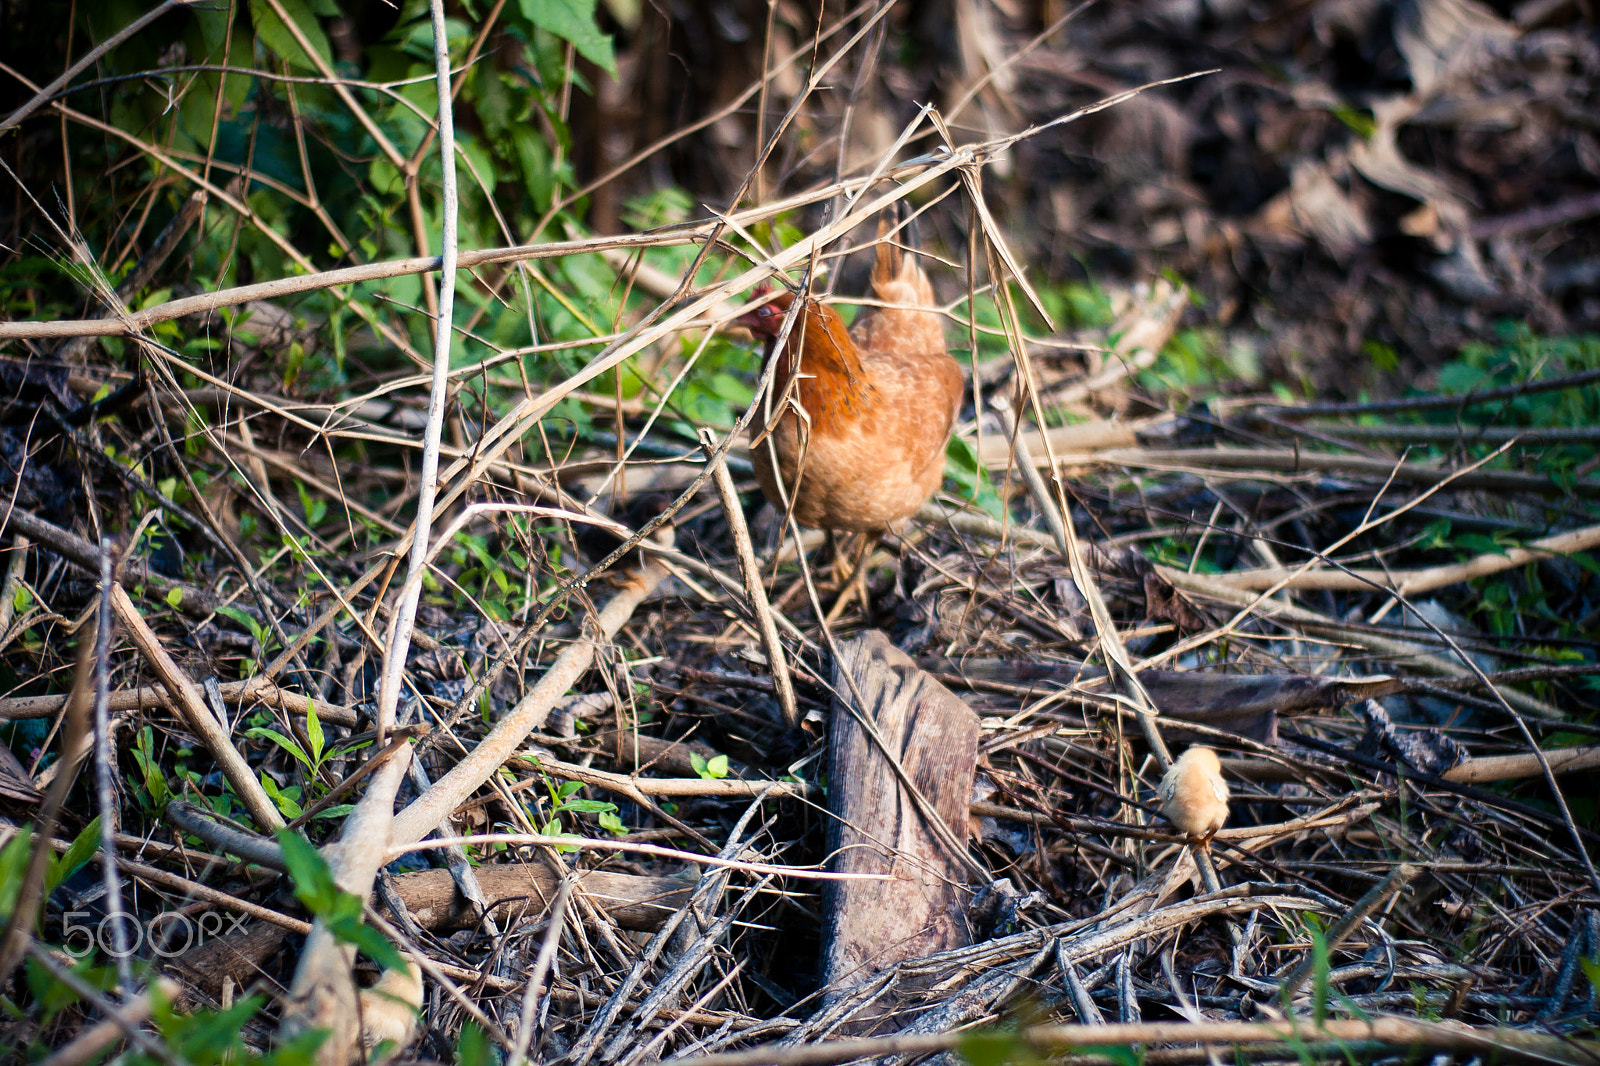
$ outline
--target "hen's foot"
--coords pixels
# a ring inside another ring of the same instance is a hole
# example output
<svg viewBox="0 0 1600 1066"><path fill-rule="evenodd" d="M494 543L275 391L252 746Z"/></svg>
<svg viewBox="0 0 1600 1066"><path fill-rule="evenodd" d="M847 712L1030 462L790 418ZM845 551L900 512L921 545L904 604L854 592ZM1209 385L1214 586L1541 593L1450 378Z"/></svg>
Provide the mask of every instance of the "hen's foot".
<svg viewBox="0 0 1600 1066"><path fill-rule="evenodd" d="M867 585L867 568L863 557L825 617L825 622L830 625L839 619L853 600L859 599L864 613L870 609L869 596Z"/></svg>

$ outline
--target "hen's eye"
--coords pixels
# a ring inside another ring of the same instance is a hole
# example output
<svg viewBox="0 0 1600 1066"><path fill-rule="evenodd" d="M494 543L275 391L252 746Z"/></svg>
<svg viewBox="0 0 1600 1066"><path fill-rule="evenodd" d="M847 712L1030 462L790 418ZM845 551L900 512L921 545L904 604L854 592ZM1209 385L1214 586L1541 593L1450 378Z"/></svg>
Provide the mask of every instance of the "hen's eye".
<svg viewBox="0 0 1600 1066"><path fill-rule="evenodd" d="M756 312L758 316L765 318L771 317L774 313L774 308L770 305L765 305L760 308Z"/></svg>

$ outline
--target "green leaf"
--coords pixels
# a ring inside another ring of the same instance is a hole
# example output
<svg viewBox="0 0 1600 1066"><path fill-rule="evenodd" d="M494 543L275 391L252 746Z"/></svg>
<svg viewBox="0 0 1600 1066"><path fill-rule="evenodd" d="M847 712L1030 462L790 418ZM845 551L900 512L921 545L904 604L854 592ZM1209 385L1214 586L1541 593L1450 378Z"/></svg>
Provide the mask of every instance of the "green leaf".
<svg viewBox="0 0 1600 1066"><path fill-rule="evenodd" d="M314 708L314 701L308 696L307 703L306 734L311 748L311 757L313 765L320 768L323 759L324 740L325 734Z"/></svg>
<svg viewBox="0 0 1600 1066"><path fill-rule="evenodd" d="M616 67L611 37L600 32L594 18L596 0L521 0L520 5L523 14L534 24L570 42L578 53L615 77Z"/></svg>
<svg viewBox="0 0 1600 1066"><path fill-rule="evenodd" d="M60 883L73 874L88 861L99 847L100 839L101 816L97 815L77 836L66 852L54 862L46 878L44 894L47 898Z"/></svg>
<svg viewBox="0 0 1600 1066"><path fill-rule="evenodd" d="M216 613L227 617L243 626L259 642L264 643L263 637L265 632L261 624L256 621L253 617L241 609L232 605L223 605L216 608Z"/></svg>
<svg viewBox="0 0 1600 1066"><path fill-rule="evenodd" d="M622 823L618 815L613 811L607 812L601 812L598 817L598 823L602 829L617 836L625 836L629 831L628 827Z"/></svg>
<svg viewBox="0 0 1600 1066"><path fill-rule="evenodd" d="M1313 930L1311 935L1313 960L1313 1007L1315 1022L1320 1027L1326 1018L1328 1010L1330 960L1327 942L1320 932Z"/></svg>
<svg viewBox="0 0 1600 1066"><path fill-rule="evenodd" d="M1484 555L1491 554L1505 555L1513 545L1508 545L1502 542L1501 538L1472 533L1467 533L1459 536L1456 542L1458 546L1466 549L1474 554Z"/></svg>
<svg viewBox="0 0 1600 1066"><path fill-rule="evenodd" d="M590 813L597 814L617 810L616 805L605 801L578 799L574 799L566 802L563 806L564 810L576 813Z"/></svg>
<svg viewBox="0 0 1600 1066"><path fill-rule="evenodd" d="M1025 1043L1014 1030L987 1029L970 1031L961 1035L956 1046L958 1053L972 1066L1023 1066L1038 1062L1038 1057L1032 1047Z"/></svg>
<svg viewBox="0 0 1600 1066"><path fill-rule="evenodd" d="M276 835L283 852L286 867L294 884L294 894L315 916L326 917L332 914L339 902L339 895L347 895L335 884L327 863L312 845L302 837L286 830L279 830Z"/></svg>
<svg viewBox="0 0 1600 1066"><path fill-rule="evenodd" d="M1580 957L1578 961L1583 971L1595 992L1600 993L1600 961L1588 958Z"/></svg>
<svg viewBox="0 0 1600 1066"><path fill-rule="evenodd" d="M1004 507L985 470L972 443L958 435L952 437L947 446L946 457L945 477L955 483L961 494L971 500L993 517L1000 519L1004 517Z"/></svg>
<svg viewBox="0 0 1600 1066"><path fill-rule="evenodd" d="M289 820L294 820L300 818L304 811L298 800L298 787L290 789L282 789L271 796L282 815Z"/></svg>
<svg viewBox="0 0 1600 1066"><path fill-rule="evenodd" d="M327 511L327 504L325 499L313 496L303 484L296 482L296 486L308 526L315 528L322 523Z"/></svg>
<svg viewBox="0 0 1600 1066"><path fill-rule="evenodd" d="M265 0L250 0L251 19L259 39L269 50L289 64L309 73L320 73L318 67L299 44L294 35ZM314 14L302 0L279 0L280 5L312 48L328 67L332 67L332 55L329 43Z"/></svg>
<svg viewBox="0 0 1600 1066"><path fill-rule="evenodd" d="M565 832L560 818L553 818L542 827L541 831L543 835L569 839L581 843L584 838L575 834ZM555 850L559 853L569 853L576 852L578 848L572 845L555 845Z"/></svg>
<svg viewBox="0 0 1600 1066"><path fill-rule="evenodd" d="M245 737L253 739L271 739L300 762L308 769L313 769L313 765L305 753L296 742L274 729L263 727L254 727L245 731Z"/></svg>
<svg viewBox="0 0 1600 1066"><path fill-rule="evenodd" d="M727 755L715 755L708 760L697 753L691 752L690 756L691 766L702 779L711 780L721 779L727 775L729 764Z"/></svg>
<svg viewBox="0 0 1600 1066"><path fill-rule="evenodd" d="M375 928L362 924L362 900L338 887L326 862L317 850L303 838L287 830L278 830L277 838L283 850L285 864L294 883L294 894L326 927L340 941L351 944L387 968L404 969L405 961L393 944Z"/></svg>
<svg viewBox="0 0 1600 1066"><path fill-rule="evenodd" d="M455 1060L458 1066L492 1066L495 1060L489 1042L483 1031L476 1022L469 1020L463 1024L455 1049Z"/></svg>
<svg viewBox="0 0 1600 1066"><path fill-rule="evenodd" d="M327 923L330 930L340 940L354 945L362 952L386 968L402 970L406 967L406 960L393 943L378 930L361 922L360 917L356 915L337 918Z"/></svg>
<svg viewBox="0 0 1600 1066"><path fill-rule="evenodd" d="M32 835L27 825L17 832L0 852L0 920L8 919L15 907L30 854Z"/></svg>
<svg viewBox="0 0 1600 1066"><path fill-rule="evenodd" d="M153 730L148 725L139 731L135 746L131 753L141 772L143 785L149 794L155 810L164 810L171 795L164 773L154 752Z"/></svg>
<svg viewBox="0 0 1600 1066"><path fill-rule="evenodd" d="M26 962L28 987L35 999L44 1009L43 1021L46 1025L60 1012L78 1001L78 994L64 982L59 980L34 959L30 958ZM86 957L71 967L72 971L89 985L103 993L117 986L117 974L114 967L95 966L90 958Z"/></svg>
<svg viewBox="0 0 1600 1066"><path fill-rule="evenodd" d="M152 1019L168 1047L180 1049L185 1060L192 1062L224 1062L244 1059L241 1035L244 1026L260 1010L265 998L258 995L241 998L225 1011L200 1010L187 1015L174 1012L168 1002L152 1012Z"/></svg>
<svg viewBox="0 0 1600 1066"><path fill-rule="evenodd" d="M169 590L165 597L165 601L169 607L176 609L181 607L183 599L183 589L175 587Z"/></svg>

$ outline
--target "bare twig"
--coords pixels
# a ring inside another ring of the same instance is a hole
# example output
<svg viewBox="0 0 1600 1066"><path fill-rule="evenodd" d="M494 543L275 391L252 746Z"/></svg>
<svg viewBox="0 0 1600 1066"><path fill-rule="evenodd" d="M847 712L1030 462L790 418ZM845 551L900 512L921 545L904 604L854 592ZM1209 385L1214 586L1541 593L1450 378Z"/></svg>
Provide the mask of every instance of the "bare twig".
<svg viewBox="0 0 1600 1066"><path fill-rule="evenodd" d="M1588 551L1600 545L1600 524L1541 538L1525 546L1485 553L1460 563L1407 571L1350 569L1346 570L1287 568L1260 569L1211 575L1211 581L1253 591L1272 588L1364 591L1374 588L1388 589L1399 595L1409 596L1519 567L1531 562Z"/></svg>
<svg viewBox="0 0 1600 1066"><path fill-rule="evenodd" d="M52 780L38 814L38 824L29 861L15 895L11 913L0 938L0 988L7 984L16 966L24 956L42 903L44 879L59 814L68 790L75 781L92 707L97 707L96 667L99 663L97 631L89 631L80 644L77 669L72 691L69 695L61 741L63 765ZM101 799L103 826L111 821L98 786L105 776L97 773L97 795ZM96 740L110 732L107 726L94 736ZM94 746L98 756L100 747L97 742ZM107 843L102 832L102 847Z"/></svg>
<svg viewBox="0 0 1600 1066"><path fill-rule="evenodd" d="M103 56L175 8L185 6L194 0L164 0L160 4L134 20L87 52L58 77L0 122L0 131L22 123L84 70L96 63Z"/></svg>
<svg viewBox="0 0 1600 1066"><path fill-rule="evenodd" d="M562 934L567 907L576 878L573 873L562 879L555 899L550 908L549 924L538 955L524 991L515 1044L509 1066L522 1066L537 1023L539 998L543 990L544 981L550 970Z"/></svg>
<svg viewBox="0 0 1600 1066"><path fill-rule="evenodd" d="M433 372L416 513L412 533L408 576L390 620L380 680L375 723L379 745L393 726L424 572L427 568L438 484L439 452L447 399L458 249L456 165L447 36L442 0L430 0L442 175L442 280L435 325ZM306 945L290 989L291 997L279 1029L288 1036L316 1028L328 1028L331 1034L317 1051L318 1061L328 1066L343 1066L359 1037L351 968L354 951L339 943L319 919ZM391 833L394 798L410 764L409 751L384 763L373 775L367 791L347 820L330 866L341 888L366 898ZM379 140L401 167L406 164L384 138ZM345 101L370 124L345 90Z"/></svg>
<svg viewBox="0 0 1600 1066"><path fill-rule="evenodd" d="M1471 472L1452 475L1449 470L1422 463L1401 463L1358 456L1291 449L1227 448L1166 449L1137 447L1056 456L1054 460L1061 467L1092 465L1120 466L1173 472L1224 470L1241 472L1240 476L1254 472L1280 472L1295 473L1328 472L1391 479L1398 483L1432 485L1447 477L1456 488L1553 496L1576 495L1586 497L1600 495L1600 480L1589 478L1563 484L1546 475L1513 471L1478 469L1483 463L1472 464Z"/></svg>
<svg viewBox="0 0 1600 1066"><path fill-rule="evenodd" d="M41 965L56 980L67 986L77 995L95 1007L109 1022L117 1027L125 1039L140 1051L172 1066L184 1066L184 1061L162 1041L144 1032L138 1019L139 1010L129 1010L126 1004L121 1010L84 977L48 950L34 944L28 948L29 956Z"/></svg>
<svg viewBox="0 0 1600 1066"><path fill-rule="evenodd" d="M234 745L224 726L213 715L196 685L171 657L120 585L112 584L110 596L111 607L124 629L144 656L166 689L186 727L203 741L258 826L273 831L282 828L285 822L259 782L253 770Z"/></svg>
<svg viewBox="0 0 1600 1066"><path fill-rule="evenodd" d="M1389 899L1421 872L1416 866L1402 864L1397 866L1379 883L1370 890L1325 933L1326 949L1331 952L1346 940L1362 922L1387 903ZM1312 976L1316 962L1315 958L1309 956L1284 980L1283 995L1292 999L1304 982Z"/></svg>
<svg viewBox="0 0 1600 1066"><path fill-rule="evenodd" d="M1539 756L1531 752L1512 755L1478 757L1469 759L1445 771L1440 775L1443 779L1464 784L1478 784L1540 776L1545 772ZM1551 750L1544 752L1544 760L1553 774L1573 773L1600 767L1600 746Z"/></svg>
<svg viewBox="0 0 1600 1066"><path fill-rule="evenodd" d="M1496 403L1542 392L1578 388L1600 380L1600 369L1591 369L1570 374L1527 381L1521 384L1451 396L1419 396L1380 401L1294 405L1264 405L1263 409L1271 411L1278 419L1295 420L1314 417L1392 413L1401 411L1454 410L1483 404Z"/></svg>
<svg viewBox="0 0 1600 1066"><path fill-rule="evenodd" d="M702 429L700 433L701 446L712 466L712 475L729 524L747 597L758 624L785 724L791 729L799 728L800 718L784 650L779 637L748 531L732 478L722 457L718 455L714 439L708 430Z"/></svg>
<svg viewBox="0 0 1600 1066"><path fill-rule="evenodd" d="M598 641L609 640L666 575L658 563L648 561L603 608L593 622L598 632L595 639L579 639L568 645L526 697L499 719L491 733L427 791L394 816L393 840L396 845L412 844L443 824L455 807L486 781L521 744L528 734L542 726L550 710L592 663Z"/></svg>
<svg viewBox="0 0 1600 1066"><path fill-rule="evenodd" d="M1238 1022L1163 1022L1070 1026L1045 1026L1017 1031L1016 1036L1040 1051L1127 1045L1218 1045L1329 1040L1341 1043L1370 1041L1396 1048L1417 1048L1501 1057L1519 1062L1590 1065L1600 1053L1592 1043L1503 1029L1483 1029L1382 1015L1364 1021L1329 1020L1317 1026L1300 1021L1254 1023ZM832 1041L809 1046L771 1047L681 1060L685 1066L830 1066L860 1058L896 1055L925 1055L958 1047L972 1034L955 1032Z"/></svg>
<svg viewBox="0 0 1600 1066"><path fill-rule="evenodd" d="M397 843L392 850L392 856L452 845L499 844L522 845L537 845L634 853L672 859L682 862L759 874L789 877L805 880L884 880L886 875L837 873L815 868L779 865L726 859L636 842L540 834L502 833L433 838L410 844Z"/></svg>
<svg viewBox="0 0 1600 1066"><path fill-rule="evenodd" d="M224 700L245 705L258 702L292 714L305 715L308 707L313 707L322 722L348 726L355 726L359 719L354 709L337 704L326 703L316 697L281 688L264 677L259 676L242 681L224 682L218 685ZM62 711L70 697L65 694L0 698L0 720L21 720L53 717ZM107 709L113 713L175 705L164 689L158 686L143 686L109 693Z"/></svg>
<svg viewBox="0 0 1600 1066"><path fill-rule="evenodd" d="M169 1003L177 1000L181 990L176 983L166 978L157 978L150 989L132 998L115 1011L115 1016L83 1029L79 1034L48 1057L40 1061L36 1066L81 1066L98 1058L105 1050L124 1038L130 1027L138 1027L150 1017L158 995Z"/></svg>

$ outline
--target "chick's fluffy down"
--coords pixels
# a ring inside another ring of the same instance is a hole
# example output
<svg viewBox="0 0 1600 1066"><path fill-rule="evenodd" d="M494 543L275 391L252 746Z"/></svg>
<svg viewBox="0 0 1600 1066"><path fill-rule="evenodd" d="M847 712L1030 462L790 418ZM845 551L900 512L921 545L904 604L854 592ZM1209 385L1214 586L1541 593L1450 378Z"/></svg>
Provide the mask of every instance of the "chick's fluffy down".
<svg viewBox="0 0 1600 1066"><path fill-rule="evenodd" d="M1224 825L1228 816L1229 789L1221 774L1220 761L1215 751L1206 747L1196 746L1190 748L1169 768L1160 785L1163 815L1181 832L1192 837L1209 837Z"/></svg>
<svg viewBox="0 0 1600 1066"><path fill-rule="evenodd" d="M390 1055L410 1044L417 1034L423 990L420 967L414 962L408 961L406 971L386 970L375 985L359 993L362 1025L361 1040L363 1047L370 1050L387 1041L391 1042Z"/></svg>

